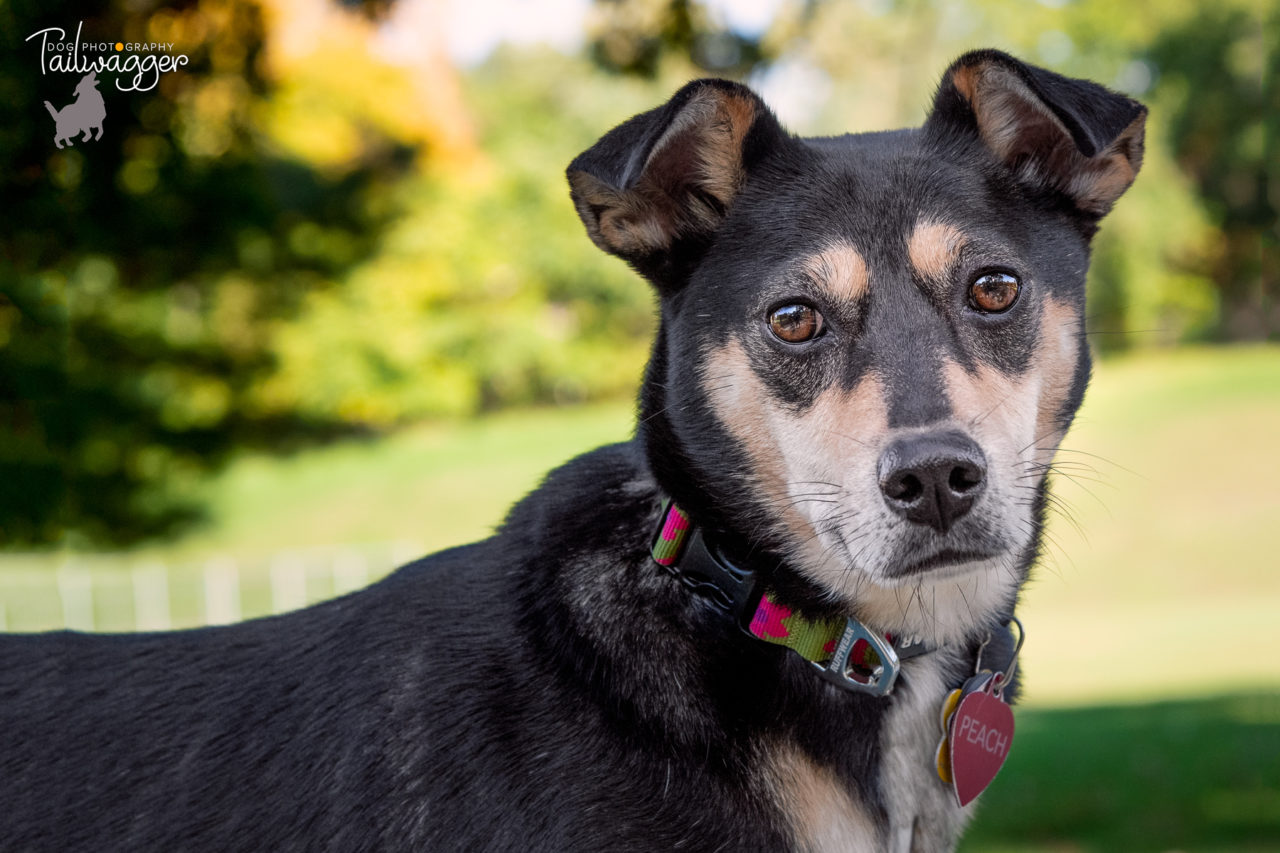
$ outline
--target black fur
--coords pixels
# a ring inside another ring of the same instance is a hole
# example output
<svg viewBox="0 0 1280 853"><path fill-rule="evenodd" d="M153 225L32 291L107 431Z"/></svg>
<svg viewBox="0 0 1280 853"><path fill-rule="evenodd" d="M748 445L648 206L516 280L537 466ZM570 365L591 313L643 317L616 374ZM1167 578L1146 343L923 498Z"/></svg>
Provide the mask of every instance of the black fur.
<svg viewBox="0 0 1280 853"><path fill-rule="evenodd" d="M1095 212L1075 208L1062 187L1034 186L983 147L972 111L946 78L924 129L819 140L791 138L750 90L724 81L692 82L665 105L616 127L569 167L621 195L651 169L672 211L699 204L703 218L678 221L665 248L622 253L661 292L661 323L641 395L636 439L589 453L560 468L515 508L494 538L414 562L366 590L294 613L225 627L114 638L61 632L0 640L0 850L90 850L792 850L805 843L762 758L771 744L787 743L832 777L875 825L886 848L902 794L884 777L881 732L894 709L912 700L914 661L905 666L901 688L885 699L843 692L815 677L810 665L788 651L746 638L717 610L655 566L648 553L660 502L671 495L703 526L718 530L784 601L810 614L844 614L853 606L788 557L796 548L772 521L747 449L728 431L702 380L707 355L739 343L772 404L802 414L830 387L851 388L871 371L885 379L891 429L925 427L948 415L939 369L944 357L1019 377L1033 361L1045 293L1080 308ZM805 350L788 350L762 332L765 313L801 293L819 303L812 285L797 284L795 262L836 236L856 244L872 271L871 288L857 304L818 304L834 330ZM961 281L993 263L1020 271L1030 290L1005 316L974 317L954 288L912 274L903 236L927 215L962 223L971 242L954 274ZM1016 75L1068 129L1072 144L1086 159L1104 151L1141 113L1130 100L989 51L966 55L951 69L993 62ZM746 98L755 114L739 150L742 184L725 198L700 187L687 145L652 154L665 130L695 98ZM945 684L958 685L972 670L979 641L1013 610L1012 596L952 646L929 655ZM1082 346L1059 422L1069 424L1088 377L1087 347ZM1023 575L1035 556L1045 497L1043 482L1030 497L1035 535L1015 561ZM575 198L590 228L607 210L575 183ZM1008 638L998 630L987 660L1008 658Z"/></svg>

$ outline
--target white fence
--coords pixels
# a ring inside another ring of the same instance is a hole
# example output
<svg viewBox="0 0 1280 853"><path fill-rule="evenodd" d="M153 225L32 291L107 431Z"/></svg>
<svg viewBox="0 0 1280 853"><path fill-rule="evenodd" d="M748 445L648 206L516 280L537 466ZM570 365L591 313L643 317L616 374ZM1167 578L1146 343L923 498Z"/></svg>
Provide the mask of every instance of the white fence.
<svg viewBox="0 0 1280 853"><path fill-rule="evenodd" d="M359 589L426 552L416 543L399 542L374 545L297 549L256 557L221 555L194 561L162 562L156 559L66 554L38 557L0 557L0 631L33 631L67 628L83 631L151 631L229 623L272 613L281 613Z"/></svg>

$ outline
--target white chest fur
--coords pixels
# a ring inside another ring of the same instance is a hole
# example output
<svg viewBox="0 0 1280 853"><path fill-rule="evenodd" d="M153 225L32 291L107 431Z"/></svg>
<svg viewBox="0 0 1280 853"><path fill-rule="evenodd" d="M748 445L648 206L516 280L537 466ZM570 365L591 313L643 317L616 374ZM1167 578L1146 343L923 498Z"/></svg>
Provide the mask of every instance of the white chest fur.
<svg viewBox="0 0 1280 853"><path fill-rule="evenodd" d="M886 846L890 853L929 853L952 850L972 810L959 808L949 788L940 781L935 770L935 753L940 736L939 715L947 687L943 679L945 657L936 652L908 662L905 677L895 692L893 705L884 722L881 738L880 786L889 817L889 835Z"/></svg>
<svg viewBox="0 0 1280 853"><path fill-rule="evenodd" d="M944 653L935 652L906 662L904 676L894 694L881 731L881 763L878 769L878 784L890 819L887 834L865 805L857 800L831 771L816 764L791 744L778 744L767 751L771 794L786 814L799 849L808 853L929 853L952 850L971 809L959 809L949 789L937 777L933 762L939 737L938 716L947 685L943 681Z"/></svg>

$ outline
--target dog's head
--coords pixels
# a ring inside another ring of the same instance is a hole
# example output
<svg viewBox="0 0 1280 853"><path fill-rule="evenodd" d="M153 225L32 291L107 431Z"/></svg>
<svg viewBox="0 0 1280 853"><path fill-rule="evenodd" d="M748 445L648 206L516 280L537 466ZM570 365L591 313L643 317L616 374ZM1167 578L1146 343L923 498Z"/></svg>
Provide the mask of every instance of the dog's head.
<svg viewBox="0 0 1280 853"><path fill-rule="evenodd" d="M98 84L95 71L91 71L80 79L75 91L77 95L82 95L90 91L95 91Z"/></svg>
<svg viewBox="0 0 1280 853"><path fill-rule="evenodd" d="M719 79L689 83L664 106L626 121L573 161L568 172L574 202L593 241L652 280L661 297L661 323L642 398L641 430L656 477L697 520L747 544L799 605L839 607L880 628L948 642L967 635L1010 607L1038 545L1047 468L1081 401L1091 366L1084 333L1084 292L1090 240L1100 219L1133 181L1142 159L1144 107L1101 86L1034 68L993 50L966 54L948 69L923 128L815 140L788 136L754 92Z"/></svg>

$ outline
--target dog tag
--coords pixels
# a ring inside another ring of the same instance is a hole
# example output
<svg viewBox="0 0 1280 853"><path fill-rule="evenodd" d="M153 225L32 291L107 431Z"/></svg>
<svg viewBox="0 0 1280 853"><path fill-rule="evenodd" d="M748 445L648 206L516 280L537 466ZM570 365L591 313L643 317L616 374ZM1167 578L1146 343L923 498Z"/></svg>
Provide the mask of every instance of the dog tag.
<svg viewBox="0 0 1280 853"><path fill-rule="evenodd" d="M963 691L958 688L949 692L943 703L940 715L941 736L935 754L935 767L941 781L947 784L952 783L948 730L950 721L959 703Z"/></svg>
<svg viewBox="0 0 1280 853"><path fill-rule="evenodd" d="M949 747L953 791L960 806L964 807L974 800L990 783L1000 770L1007 756L1014 732L1014 719L1012 710L998 693L1004 676L998 673L979 689L962 696L951 719L947 736Z"/></svg>
<svg viewBox="0 0 1280 853"><path fill-rule="evenodd" d="M949 692L943 702L939 719L941 735L935 755L935 764L940 780L947 785L952 783L951 758L949 745L950 735L950 724L956 710L965 696L984 687L993 674L984 670L972 676L960 687Z"/></svg>

